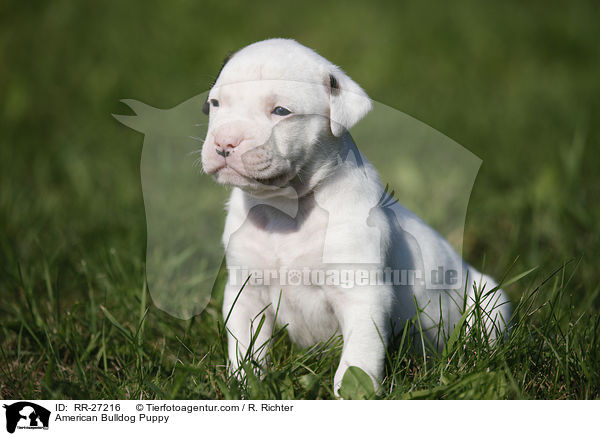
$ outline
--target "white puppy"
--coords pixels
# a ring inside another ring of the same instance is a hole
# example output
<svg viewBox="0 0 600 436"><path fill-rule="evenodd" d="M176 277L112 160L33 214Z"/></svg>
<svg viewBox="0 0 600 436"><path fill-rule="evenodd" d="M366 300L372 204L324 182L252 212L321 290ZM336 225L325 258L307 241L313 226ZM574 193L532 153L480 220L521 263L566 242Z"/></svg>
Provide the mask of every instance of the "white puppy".
<svg viewBox="0 0 600 436"><path fill-rule="evenodd" d="M372 104L365 92L337 67L313 51L292 40L274 39L253 44L235 53L224 66L208 96L206 112L210 114L208 132L202 151L203 169L220 183L233 186L223 238L229 275L224 298L224 315L227 319L229 357L234 371L243 357L262 362L275 324L286 325L290 338L305 347L341 333L344 342L341 360L334 379L334 392L338 392L345 370L356 365L370 375L376 386L383 379L385 349L392 338L416 315L425 334L418 342L438 349L477 297L474 288L490 290L498 285L465 263L447 241L409 211L394 202L383 189L374 168L357 151L347 131L371 110ZM486 297L482 316L491 339L499 336L509 320L510 310L504 293L499 289ZM445 282L436 287L430 277L443 270ZM253 275L240 293L247 274Z"/></svg>

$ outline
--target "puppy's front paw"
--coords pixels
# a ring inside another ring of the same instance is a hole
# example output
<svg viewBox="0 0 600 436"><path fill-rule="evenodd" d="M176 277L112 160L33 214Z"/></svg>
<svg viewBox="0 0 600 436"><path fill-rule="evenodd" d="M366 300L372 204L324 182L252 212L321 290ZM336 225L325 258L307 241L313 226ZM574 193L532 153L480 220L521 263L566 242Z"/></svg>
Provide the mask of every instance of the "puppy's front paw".
<svg viewBox="0 0 600 436"><path fill-rule="evenodd" d="M373 399L381 389L379 382L374 378L357 366L348 366L345 368L338 368L334 380L334 393L337 399Z"/></svg>

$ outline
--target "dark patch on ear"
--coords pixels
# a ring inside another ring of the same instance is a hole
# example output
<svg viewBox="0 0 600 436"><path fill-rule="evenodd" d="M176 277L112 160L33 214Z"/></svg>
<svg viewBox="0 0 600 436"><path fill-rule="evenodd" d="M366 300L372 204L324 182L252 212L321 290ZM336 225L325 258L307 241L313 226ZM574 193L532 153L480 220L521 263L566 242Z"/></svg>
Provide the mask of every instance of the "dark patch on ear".
<svg viewBox="0 0 600 436"><path fill-rule="evenodd" d="M217 75L217 78L221 73L222 71L225 66L233 56L236 53L234 52L230 52L224 59L222 63L221 67Z"/></svg>
<svg viewBox="0 0 600 436"><path fill-rule="evenodd" d="M225 66L229 61L235 54L237 52L230 52L224 59L220 68L217 74L214 79L210 85L210 89L211 88L215 85L216 81L220 75Z"/></svg>
<svg viewBox="0 0 600 436"><path fill-rule="evenodd" d="M209 101L207 99L202 106L202 111L205 115L209 115L210 105Z"/></svg>
<svg viewBox="0 0 600 436"><path fill-rule="evenodd" d="M331 93L332 95L336 95L338 94L340 90L338 81L337 80L334 76L330 74L329 79Z"/></svg>

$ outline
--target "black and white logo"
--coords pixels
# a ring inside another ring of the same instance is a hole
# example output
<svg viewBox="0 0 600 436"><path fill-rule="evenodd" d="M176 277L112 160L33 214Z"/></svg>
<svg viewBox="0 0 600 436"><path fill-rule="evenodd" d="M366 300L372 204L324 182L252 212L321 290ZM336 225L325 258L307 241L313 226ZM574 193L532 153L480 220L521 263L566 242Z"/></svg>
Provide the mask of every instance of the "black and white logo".
<svg viewBox="0 0 600 436"><path fill-rule="evenodd" d="M8 405L4 405L6 416L6 430L10 433L14 433L16 429L48 429L50 416L51 412L43 407L31 402L22 401Z"/></svg>

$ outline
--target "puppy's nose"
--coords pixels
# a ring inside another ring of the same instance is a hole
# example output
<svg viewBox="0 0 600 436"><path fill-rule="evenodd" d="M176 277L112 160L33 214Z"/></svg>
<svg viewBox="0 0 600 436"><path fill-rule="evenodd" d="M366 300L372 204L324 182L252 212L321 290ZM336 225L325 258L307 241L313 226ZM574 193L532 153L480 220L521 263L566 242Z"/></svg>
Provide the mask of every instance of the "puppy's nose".
<svg viewBox="0 0 600 436"><path fill-rule="evenodd" d="M223 126L222 128L218 129L214 136L217 153L223 156L228 156L232 150L236 147L241 143L243 139L242 135L234 131L231 127L227 126Z"/></svg>

